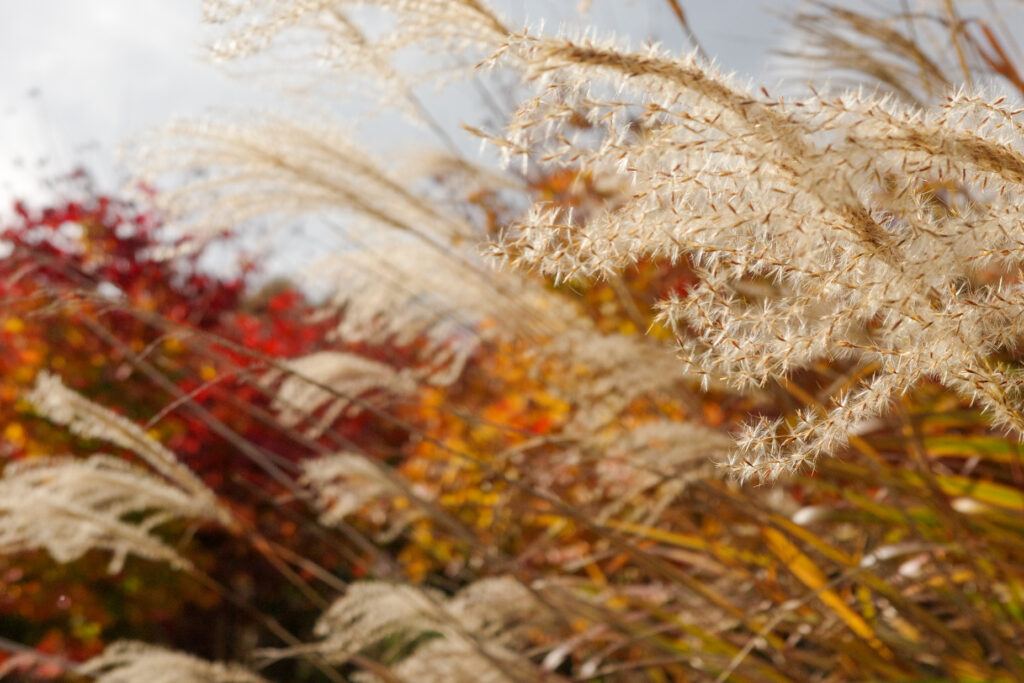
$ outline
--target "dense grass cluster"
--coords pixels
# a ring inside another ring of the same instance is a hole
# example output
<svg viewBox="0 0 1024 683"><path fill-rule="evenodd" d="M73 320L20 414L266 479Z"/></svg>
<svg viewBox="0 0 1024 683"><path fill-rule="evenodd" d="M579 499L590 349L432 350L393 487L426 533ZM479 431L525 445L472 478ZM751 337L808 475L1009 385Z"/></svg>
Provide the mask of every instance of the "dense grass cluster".
<svg viewBox="0 0 1024 683"><path fill-rule="evenodd" d="M778 98L724 76L702 57L581 35L518 28L479 0L206 1L205 17L224 31L213 55L291 74L297 64L354 84L353 91L435 133L442 152L414 160L375 159L342 124L284 116L174 123L136 150L142 173L165 190L155 197L175 228L203 240L221 231L325 221L342 226L346 248L308 266L308 285L327 294L312 320L330 321L315 352L283 360L141 309L127 310L162 336L203 350L203 390L228 375L266 399L250 412L281 436L272 444L244 439L203 407L203 429L224 439L266 474L264 516L285 519L343 559L328 567L260 531L262 519L192 472L148 430L137 424L41 372L25 400L37 414L97 449L110 445L127 457L28 458L5 466L0 484L0 551L43 549L63 563L95 550L109 554L112 573L129 563L165 561L235 606L248 624L216 648L190 654L125 640L65 674L100 680L623 681L1019 680L1024 677L1024 487L1019 448L1024 425L1019 348L1024 318L1024 130L1016 104L1024 84L985 18L963 18L956 2L923 3L920 14L870 15L823 4L791 19L811 46L792 63L836 70L861 88ZM441 64L447 77L513 83L517 103L500 126L464 122L506 162L500 171L465 158L411 86ZM280 584L224 586L189 559L196 528L250 543L275 570ZM252 591L284 588L300 596L320 618L286 625L254 606ZM159 387L168 366L156 344L124 356L126 365ZM981 96L972 86L989 77L1007 93ZM196 395L178 395L166 412L188 406ZM667 6L689 32L680 3ZM71 289L43 294L66 302ZM367 29L386 15L387 32Z"/></svg>

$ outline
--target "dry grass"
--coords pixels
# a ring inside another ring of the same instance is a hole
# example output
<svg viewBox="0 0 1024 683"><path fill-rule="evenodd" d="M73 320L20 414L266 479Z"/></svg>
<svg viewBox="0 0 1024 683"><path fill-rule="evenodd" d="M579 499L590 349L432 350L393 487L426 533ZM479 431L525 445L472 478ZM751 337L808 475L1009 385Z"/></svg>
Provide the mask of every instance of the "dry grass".
<svg viewBox="0 0 1024 683"><path fill-rule="evenodd" d="M364 258L344 254L334 310L351 314L338 334L422 346L411 370L323 355L288 364L269 359L260 390L276 392L279 428L305 448L311 440L340 454L309 462L294 494L311 502L309 516L338 527L374 565L377 581L356 583L326 611L307 643L267 626L286 646L260 656L306 658L325 676L408 681L660 680L813 681L866 680L1018 680L1024 678L1024 491L1018 439L1024 428L1018 349L1024 312L1022 280L1024 160L1019 112L1007 99L947 87L987 70L1014 79L996 37L967 31L952 2L935 5L949 48L939 58L909 30L913 17L878 18L827 6L793 20L813 40L808 59L880 82L892 95L846 92L783 100L735 83L698 59L581 36L517 34L477 0L375 2L395 19L395 31L376 42L367 36L348 2L208 2L207 17L230 26L217 54L234 59L271 51L295 32L345 42L337 67L377 68L407 109L426 114L391 60L408 49L451 51L519 79L522 97L505 127L481 134L501 149L513 177L490 195L478 188L460 205L445 205L376 162L343 133L294 121L179 125L144 155L155 173L204 170L207 179L168 191L164 205L188 227L242 226L255 217L332 216L375 232ZM401 454L350 451L332 428L345 410L411 434ZM179 488L198 496L173 456L145 441L136 427L106 420L160 457L144 459ZM35 398L57 422L85 430L108 414L84 402L72 417L58 415L57 391ZM172 655L116 645L94 668L118 665L142 681L145 658ZM282 552L282 575L336 589L337 580ZM473 219L486 198L501 207L534 204L514 221ZM194 345L253 353L192 332ZM459 158L436 166L472 175L472 163ZM434 562L417 576L407 559L418 552ZM256 680L219 671L208 680ZM595 314L586 296L607 291ZM408 585L408 573L440 588ZM502 419L529 415L531 428Z"/></svg>

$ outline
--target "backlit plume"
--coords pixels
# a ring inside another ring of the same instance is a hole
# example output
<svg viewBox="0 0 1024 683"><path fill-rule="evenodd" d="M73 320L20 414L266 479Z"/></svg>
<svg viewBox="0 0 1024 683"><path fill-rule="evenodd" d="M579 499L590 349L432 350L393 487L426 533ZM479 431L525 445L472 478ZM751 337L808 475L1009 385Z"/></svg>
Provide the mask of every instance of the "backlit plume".
<svg viewBox="0 0 1024 683"><path fill-rule="evenodd" d="M511 162L517 157L582 168L629 182L629 195L583 222L564 209L540 205L503 235L492 251L506 263L564 278L610 276L650 257L689 263L700 281L686 296L672 296L661 302L659 322L675 332L686 371L748 391L779 381L823 358L852 366L859 380L834 396L830 405L804 412L796 423L756 422L743 431L725 464L740 477L772 478L844 447L849 433L890 408L893 401L922 378L933 377L984 405L1000 426L1024 430L1018 375L990 359L994 351L1014 345L1022 330L1024 292L1013 276L1023 250L1021 197L1024 169L1020 125L1006 102L958 92L931 110L855 93L789 102L752 92L693 58L676 58L654 48L632 53L612 43L526 36L509 39L497 63L513 62L522 68L538 94L521 106L498 142ZM580 131L580 116L591 125Z"/></svg>

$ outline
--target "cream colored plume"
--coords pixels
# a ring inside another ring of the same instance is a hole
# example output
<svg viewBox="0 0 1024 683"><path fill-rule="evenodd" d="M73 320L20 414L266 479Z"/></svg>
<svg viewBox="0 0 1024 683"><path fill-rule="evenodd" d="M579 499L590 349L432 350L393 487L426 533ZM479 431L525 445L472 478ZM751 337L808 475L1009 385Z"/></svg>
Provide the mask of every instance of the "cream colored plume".
<svg viewBox="0 0 1024 683"><path fill-rule="evenodd" d="M352 353L323 351L285 362L289 372L279 386L272 408L277 411L282 424L293 427L312 419L306 430L310 436L319 436L343 415L354 416L369 405L380 406L382 397L399 397L414 393L418 384L409 371L395 369L385 364ZM270 382L279 372L273 371L266 379ZM322 414L313 415L322 409Z"/></svg>
<svg viewBox="0 0 1024 683"><path fill-rule="evenodd" d="M267 683L265 679L237 664L210 662L182 653L134 641L118 641L106 647L102 654L87 661L80 669L81 673L93 676L95 683Z"/></svg>
<svg viewBox="0 0 1024 683"><path fill-rule="evenodd" d="M139 468L113 457L98 455L86 459L40 457L6 465L0 478L0 553L7 554L43 548L58 562L70 562L95 549L112 553L108 569L113 574L120 571L129 555L151 560L167 562L178 568L190 568L190 564L158 536L156 530L170 521L196 519L216 520L221 511Z"/></svg>
<svg viewBox="0 0 1024 683"><path fill-rule="evenodd" d="M660 322L675 331L686 370L746 391L766 386L819 361L838 361L863 371L860 381L789 423L763 421L750 424L739 435L729 466L741 477L772 478L842 449L851 430L888 411L893 401L922 378L934 377L985 407L999 425L1024 433L1020 373L988 359L999 349L1013 347L1024 330L1024 286L1015 276L986 279L986 273L1014 273L1024 253L1024 137L1013 106L1002 100L954 93L940 106L925 110L856 93L788 102L755 93L693 58L676 58L654 47L634 52L608 41L520 36L509 40L502 59L521 65L538 94L519 108L502 142L505 153L553 165L583 167L594 174L621 178L631 189L623 199L581 222L567 211L540 205L507 233L494 252L510 264L537 269L561 278L614 275L645 259L687 260L700 282L684 295L662 301ZM593 125L583 131L574 123L582 116Z"/></svg>

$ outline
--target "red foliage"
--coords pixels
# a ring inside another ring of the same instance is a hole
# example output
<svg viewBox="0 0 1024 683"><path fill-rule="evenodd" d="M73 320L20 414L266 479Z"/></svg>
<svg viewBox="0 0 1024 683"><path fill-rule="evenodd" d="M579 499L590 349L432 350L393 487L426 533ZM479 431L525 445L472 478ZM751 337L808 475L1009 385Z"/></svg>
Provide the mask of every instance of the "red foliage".
<svg viewBox="0 0 1024 683"><path fill-rule="evenodd" d="M287 506L278 505L283 488L214 429L210 418L264 452L283 468L312 453L268 418L269 401L257 379L264 366L261 356L285 360L320 348L337 320L313 314L313 306L294 287L278 283L250 295L244 277L220 278L199 268L203 248L177 249L178 257L162 258L163 247L188 247L160 241L160 220L151 212L109 196L64 201L38 211L18 202L0 237L9 252L0 264L0 452L10 459L65 453L86 454L112 446L84 441L33 415L20 399L40 369L52 369L72 388L146 426L214 488L251 527L250 533L283 545L340 574L347 574L338 544L327 543L287 516ZM71 565L59 566L40 553L0 559L0 635L60 657L83 660L117 637L147 638L213 656L230 656L209 641L210 628L237 628L234 609L190 578L166 569L130 562L117 578L105 574L106 558L91 555ZM208 574L226 586L242 586L279 618L308 623L316 612L303 597L281 584L281 576L247 539L227 537L223 532L199 531L188 554ZM378 444L405 436L393 429L364 429L364 415L335 431L353 439L370 438ZM175 391L153 381L153 371L172 384Z"/></svg>

